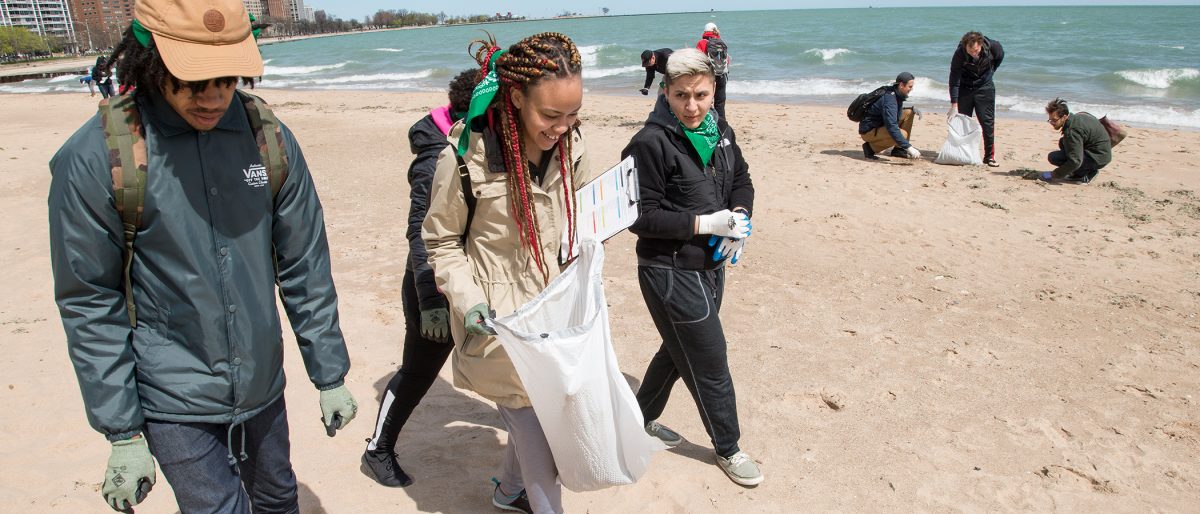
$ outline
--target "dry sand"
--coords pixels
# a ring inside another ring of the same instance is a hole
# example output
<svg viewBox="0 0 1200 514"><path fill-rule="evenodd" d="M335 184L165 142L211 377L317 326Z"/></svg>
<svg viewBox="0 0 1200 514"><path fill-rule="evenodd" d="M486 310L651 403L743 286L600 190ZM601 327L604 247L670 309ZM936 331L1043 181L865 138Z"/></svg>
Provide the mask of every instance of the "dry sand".
<svg viewBox="0 0 1200 514"><path fill-rule="evenodd" d="M755 230L741 264L730 270L724 312L745 449L760 462L767 481L753 490L733 485L712 463L711 448L691 399L681 384L662 420L689 439L682 447L658 454L639 484L600 492L564 494L567 512L1028 511L1195 511L1200 503L1200 244L1200 179L1191 160L1200 132L1135 129L1093 185L1046 185L1009 175L1018 166L1041 169L1058 136L1044 123L1001 118L997 134L1002 168L938 166L930 162L945 137L941 116L930 114L916 124L914 141L926 156L922 161L863 161L854 127L837 108L733 103L728 107L757 188ZM506 438L492 404L450 386L448 366L400 436L400 462L418 481L406 489L381 488L360 473L358 460L373 423L379 393L401 358L402 319L399 292L406 247L408 129L441 95L260 90L301 141L325 206L342 318L353 364L347 383L362 405L358 420L332 440L318 423L317 392L308 384L294 345L288 344L289 405L295 466L305 512L494 512L487 500ZM7 270L8 292L0 298L0 474L0 510L14 512L108 512L98 493L109 445L87 426L52 296L46 225L47 161L59 145L94 111L95 100L82 95L0 95L0 190L8 219L0 229L0 258ZM636 383L658 344L636 284L632 235L622 234L608 244L606 279L617 351L624 372ZM613 163L650 108L650 99L587 96L584 130L597 163ZM175 512L169 487L162 479L138 513Z"/></svg>

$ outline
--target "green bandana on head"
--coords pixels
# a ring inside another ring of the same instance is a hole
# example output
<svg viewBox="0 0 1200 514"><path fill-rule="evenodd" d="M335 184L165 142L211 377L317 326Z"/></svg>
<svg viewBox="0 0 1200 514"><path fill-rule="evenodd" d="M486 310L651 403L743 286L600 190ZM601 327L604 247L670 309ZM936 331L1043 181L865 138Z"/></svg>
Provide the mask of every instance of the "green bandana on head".
<svg viewBox="0 0 1200 514"><path fill-rule="evenodd" d="M469 142L469 137L472 121L477 117L485 113L492 102L499 89L499 81L496 71L496 63L499 57L508 51L506 50L496 50L488 61L488 72L474 89L472 95L468 110L464 119L464 128L460 136L457 151L458 156L465 155Z"/></svg>
<svg viewBox="0 0 1200 514"><path fill-rule="evenodd" d="M147 29L135 18L131 23L131 28L136 39L141 46L145 48L151 48L153 45L152 33ZM256 41L260 37L262 28L252 28L252 34ZM253 24L257 20L253 14L249 14L249 21Z"/></svg>
<svg viewBox="0 0 1200 514"><path fill-rule="evenodd" d="M706 114L704 119L696 129L689 129L680 122L680 126L683 130L685 135L697 152L701 159L703 166L707 167L715 150L719 141L720 134L712 112L711 111Z"/></svg>

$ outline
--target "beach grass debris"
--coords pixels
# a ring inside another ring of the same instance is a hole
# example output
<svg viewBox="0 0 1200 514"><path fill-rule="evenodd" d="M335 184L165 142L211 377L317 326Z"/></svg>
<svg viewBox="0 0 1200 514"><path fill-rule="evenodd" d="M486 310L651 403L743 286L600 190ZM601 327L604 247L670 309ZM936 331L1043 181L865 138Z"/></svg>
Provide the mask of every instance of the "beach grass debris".
<svg viewBox="0 0 1200 514"><path fill-rule="evenodd" d="M973 202L986 207L992 209L1002 210L1009 213L1009 209L1005 207L1000 203L988 201L977 200Z"/></svg>
<svg viewBox="0 0 1200 514"><path fill-rule="evenodd" d="M1041 172L1038 170L1026 167L1018 167L1008 172L1009 175L1016 176L1028 180L1036 180Z"/></svg>

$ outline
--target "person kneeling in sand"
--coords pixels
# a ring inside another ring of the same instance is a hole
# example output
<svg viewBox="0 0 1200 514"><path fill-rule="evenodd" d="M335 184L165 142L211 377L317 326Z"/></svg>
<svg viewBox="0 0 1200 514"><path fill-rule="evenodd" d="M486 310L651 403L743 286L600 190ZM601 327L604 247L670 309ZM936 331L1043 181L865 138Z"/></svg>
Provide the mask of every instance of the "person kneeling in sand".
<svg viewBox="0 0 1200 514"><path fill-rule="evenodd" d="M916 85L914 76L906 71L897 76L894 84L868 108L866 115L859 124L859 133L864 142L862 147L865 157L869 159L877 159L875 154L892 147L891 156L895 157L920 158L921 154L909 141L915 112L914 108L904 108L903 103Z"/></svg>
<svg viewBox="0 0 1200 514"><path fill-rule="evenodd" d="M1044 181L1056 180L1087 183L1094 179L1101 169L1111 162L1112 148L1109 135L1098 119L1086 112L1071 114L1066 101L1057 98L1046 105L1047 120L1056 130L1060 130L1064 136L1059 139L1059 150L1048 153L1048 162L1058 167L1050 172L1042 172L1039 178Z"/></svg>

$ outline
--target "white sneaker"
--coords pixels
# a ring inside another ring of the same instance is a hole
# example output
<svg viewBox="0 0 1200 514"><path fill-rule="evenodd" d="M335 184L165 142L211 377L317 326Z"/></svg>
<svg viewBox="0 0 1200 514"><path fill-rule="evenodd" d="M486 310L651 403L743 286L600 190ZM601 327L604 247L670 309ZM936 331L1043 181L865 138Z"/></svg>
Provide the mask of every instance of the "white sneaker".
<svg viewBox="0 0 1200 514"><path fill-rule="evenodd" d="M764 478L758 466L745 452L740 451L728 459L717 456L716 461L718 465L726 474L731 480L740 485L747 486L754 486L760 484Z"/></svg>

